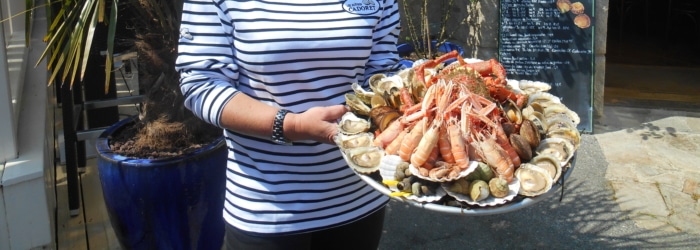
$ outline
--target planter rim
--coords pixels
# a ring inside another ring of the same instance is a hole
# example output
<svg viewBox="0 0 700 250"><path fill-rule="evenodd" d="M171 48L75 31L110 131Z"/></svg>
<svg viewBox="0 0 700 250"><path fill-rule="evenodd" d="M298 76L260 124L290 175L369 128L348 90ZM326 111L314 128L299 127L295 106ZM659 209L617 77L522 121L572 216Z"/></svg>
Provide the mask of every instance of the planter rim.
<svg viewBox="0 0 700 250"><path fill-rule="evenodd" d="M213 151L217 148L225 144L225 137L222 135L212 142L206 145L201 148L189 153L181 155L169 157L154 159L139 158L129 157L114 153L109 146L109 142L111 135L121 128L131 123L135 122L138 116L134 115L119 121L106 129L97 137L95 144L97 153L106 160L116 162L121 162L121 164L139 166L150 167L170 164L181 161L181 160L197 156L199 157Z"/></svg>

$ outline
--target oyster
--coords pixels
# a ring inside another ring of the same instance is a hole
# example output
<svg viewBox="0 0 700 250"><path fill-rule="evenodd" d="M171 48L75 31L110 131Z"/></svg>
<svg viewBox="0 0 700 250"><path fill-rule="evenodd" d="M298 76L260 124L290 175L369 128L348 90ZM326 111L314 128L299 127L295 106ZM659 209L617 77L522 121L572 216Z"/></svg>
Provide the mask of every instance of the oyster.
<svg viewBox="0 0 700 250"><path fill-rule="evenodd" d="M553 181L549 173L536 165L531 164L527 163L523 163L514 173L515 177L520 180L520 188L517 192L522 195L531 197L540 195L545 193L551 189Z"/></svg>
<svg viewBox="0 0 700 250"><path fill-rule="evenodd" d="M356 171L365 174L374 172L379 169L382 157L384 156L384 151L378 147L371 146L369 147L363 147L349 148L344 151L347 159L348 165Z"/></svg>
<svg viewBox="0 0 700 250"><path fill-rule="evenodd" d="M548 131L552 130L563 129L577 129L576 126L569 116L565 115L557 115L547 120L547 129Z"/></svg>
<svg viewBox="0 0 700 250"><path fill-rule="evenodd" d="M519 83L518 87L525 93L529 95L539 92L546 92L550 90L551 89L551 85L543 82L538 81L522 80Z"/></svg>
<svg viewBox="0 0 700 250"><path fill-rule="evenodd" d="M396 88L401 89L404 85L401 76L396 75L389 77L383 74L375 74L368 80L370 88L375 94L384 95L389 94L392 88Z"/></svg>
<svg viewBox="0 0 700 250"><path fill-rule="evenodd" d="M369 121L361 118L351 112L347 112L342 116L340 121L338 124L338 128L341 133L350 135L355 134L361 133L369 131L371 125Z"/></svg>
<svg viewBox="0 0 700 250"><path fill-rule="evenodd" d="M548 154L541 154L534 157L529 163L536 165L549 173L553 181L557 181L562 173L562 166L559 161L555 156Z"/></svg>
<svg viewBox="0 0 700 250"><path fill-rule="evenodd" d="M574 146L570 141L560 138L547 138L542 140L540 144L536 149L537 155L544 154L550 154L555 157L559 161L561 165L565 165L573 156L575 150Z"/></svg>
<svg viewBox="0 0 700 250"><path fill-rule="evenodd" d="M361 133L349 135L348 134L338 133L334 138L334 142L342 149L346 149L360 147L366 147L371 146L372 142L374 139L374 134L370 133Z"/></svg>
<svg viewBox="0 0 700 250"><path fill-rule="evenodd" d="M533 105L533 103L539 103L539 105L545 106L549 103L561 103L561 102L560 98L550 93L546 92L538 92L532 94L528 96L528 105ZM536 107L534 111L537 111Z"/></svg>
<svg viewBox="0 0 700 250"><path fill-rule="evenodd" d="M561 138L567 140L573 145L574 149L578 149L579 145L580 145L581 137L580 133L577 129L573 128L558 128L554 129L551 129L547 132L546 137L549 138Z"/></svg>
<svg viewBox="0 0 700 250"><path fill-rule="evenodd" d="M564 116L568 118L577 126L580 122L580 118L577 114L561 103L555 103L548 105L544 108L544 112L543 114L548 124L550 120L552 120L560 116Z"/></svg>
<svg viewBox="0 0 700 250"><path fill-rule="evenodd" d="M373 92L365 90L361 85L356 82L352 83L351 88L353 89L354 93L360 100L366 104L370 104L372 99L376 94Z"/></svg>
<svg viewBox="0 0 700 250"><path fill-rule="evenodd" d="M355 94L351 93L346 93L345 96L346 104L350 109L353 113L355 113L359 115L368 116L371 110L371 107L365 103Z"/></svg>

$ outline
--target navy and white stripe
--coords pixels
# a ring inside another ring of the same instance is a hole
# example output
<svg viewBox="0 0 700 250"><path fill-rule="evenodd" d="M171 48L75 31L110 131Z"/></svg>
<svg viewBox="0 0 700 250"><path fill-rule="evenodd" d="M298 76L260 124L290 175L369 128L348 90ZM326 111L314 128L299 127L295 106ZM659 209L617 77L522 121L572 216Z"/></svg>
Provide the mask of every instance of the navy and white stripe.
<svg viewBox="0 0 700 250"><path fill-rule="evenodd" d="M203 120L218 126L223 106L235 93L244 93L264 103L296 112L302 112L312 107L334 105L344 103L344 94L351 91L351 83L358 82L366 85L365 80L374 74L394 70L399 58L395 47L399 32L399 10L395 0L319 0L298 1L278 0L255 1L239 0L187 0L184 5L177 68L181 75L181 85L187 107ZM270 234L298 233L327 228L350 222L369 214L384 205L389 200L358 178L348 167L335 146L308 141L296 142L294 146L275 145L269 138L260 138L225 130L229 152L224 219L237 228L253 233ZM378 12L363 14L351 13L342 7L345 1L379 6Z"/></svg>

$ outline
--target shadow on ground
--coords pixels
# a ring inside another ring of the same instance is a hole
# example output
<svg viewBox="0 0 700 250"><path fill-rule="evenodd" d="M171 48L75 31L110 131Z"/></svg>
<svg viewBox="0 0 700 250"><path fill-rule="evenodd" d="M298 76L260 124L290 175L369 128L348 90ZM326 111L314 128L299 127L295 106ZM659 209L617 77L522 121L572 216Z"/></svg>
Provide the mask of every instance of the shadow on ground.
<svg viewBox="0 0 700 250"><path fill-rule="evenodd" d="M621 211L605 175L607 164L596 139L590 135L584 135L582 145L578 152L574 169L566 183L563 199L559 202L559 195L554 195L533 206L505 214L476 217L441 213L429 211L393 200L389 205L380 249L462 249L466 248L485 249L569 249L656 248L695 249L700 243L696 236L682 233L668 233L668 225L652 230L642 229L636 226L630 213Z"/></svg>

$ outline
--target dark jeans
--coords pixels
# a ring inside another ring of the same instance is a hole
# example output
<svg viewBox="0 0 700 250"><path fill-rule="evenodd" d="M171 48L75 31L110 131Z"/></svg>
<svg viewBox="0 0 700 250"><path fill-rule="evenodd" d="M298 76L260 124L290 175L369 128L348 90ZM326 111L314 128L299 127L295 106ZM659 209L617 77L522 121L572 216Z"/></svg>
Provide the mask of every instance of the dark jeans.
<svg viewBox="0 0 700 250"><path fill-rule="evenodd" d="M281 236L255 236L247 234L230 225L227 222L226 231L226 238L225 243L226 249L315 249L355 249L359 250L370 249L377 249L382 234L385 211L385 207L362 219L349 224L324 230L307 233Z"/></svg>

